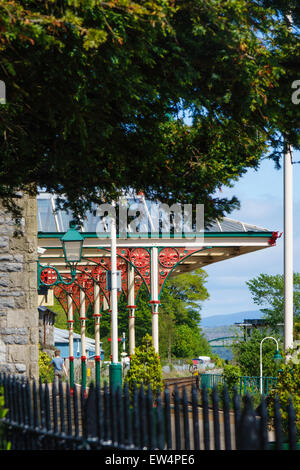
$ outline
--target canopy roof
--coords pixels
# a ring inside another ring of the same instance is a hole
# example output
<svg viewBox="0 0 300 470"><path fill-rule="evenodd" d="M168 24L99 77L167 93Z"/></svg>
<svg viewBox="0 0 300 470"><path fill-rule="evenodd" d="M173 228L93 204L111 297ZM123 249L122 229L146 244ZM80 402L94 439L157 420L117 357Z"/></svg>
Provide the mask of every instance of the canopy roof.
<svg viewBox="0 0 300 470"><path fill-rule="evenodd" d="M173 256L183 250L189 255L184 257L180 254L169 275L173 276L184 272L188 272L207 265L270 247L276 244L278 233L272 230L225 217L220 221L215 221L202 234L188 233L181 235L171 234L167 236L162 233L141 232L137 233L127 233L127 238L118 237L117 246L121 255L121 250L148 249L154 246L164 249L165 256L173 249ZM69 274L69 268L66 267L60 240L64 233L68 230L72 215L56 209L56 197L47 193L43 193L38 196L38 234L39 260L41 264L54 266L63 274ZM97 232L97 224L99 220L93 212L88 212L83 222L81 230L85 238L83 247L82 260L78 266L87 266L93 264L93 259L103 257L110 257L110 232Z"/></svg>

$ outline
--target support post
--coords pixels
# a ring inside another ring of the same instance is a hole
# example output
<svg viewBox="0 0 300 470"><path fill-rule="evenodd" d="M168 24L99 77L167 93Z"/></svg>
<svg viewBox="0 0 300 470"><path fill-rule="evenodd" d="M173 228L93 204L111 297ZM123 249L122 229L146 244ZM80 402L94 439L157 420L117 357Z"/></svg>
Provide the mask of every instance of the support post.
<svg viewBox="0 0 300 470"><path fill-rule="evenodd" d="M293 185L292 162L292 151L290 146L287 146L284 158L284 349L286 353L289 349L293 348Z"/></svg>
<svg viewBox="0 0 300 470"><path fill-rule="evenodd" d="M84 390L85 394L86 392L86 351L85 332L86 318L85 313L86 315L85 308L85 293L83 289L80 289L80 313L81 335L81 360L82 382L82 386Z"/></svg>
<svg viewBox="0 0 300 470"><path fill-rule="evenodd" d="M132 265L128 264L128 271L127 275L128 287L128 303L127 307L129 311L129 320L128 324L129 332L129 356L133 355L135 351L135 307L136 309L135 300L135 271Z"/></svg>
<svg viewBox="0 0 300 470"><path fill-rule="evenodd" d="M73 332L74 334L73 327L74 320L73 317L73 302L72 298L70 294L68 294L67 299L68 313L68 317L69 339L69 374L70 392L73 393L74 389L74 339Z"/></svg>
<svg viewBox="0 0 300 470"><path fill-rule="evenodd" d="M285 145L284 166L284 348L286 354L288 350L293 348L293 189L292 148L286 141ZM292 30L293 24L292 14L286 15L290 25L290 30ZM291 355L286 355L286 361L288 361Z"/></svg>
<svg viewBox="0 0 300 470"><path fill-rule="evenodd" d="M158 247L152 247L151 252L151 300L150 302L152 310L152 332L153 344L154 348L157 353L159 352L159 336L158 313L158 309L160 302L158 298Z"/></svg>
<svg viewBox="0 0 300 470"><path fill-rule="evenodd" d="M122 368L121 364L118 359L118 308L117 285L117 260L116 237L116 216L115 211L111 218L111 341L112 361L110 367L110 386L116 388L122 384ZM113 204L115 208L115 203L113 203Z"/></svg>
<svg viewBox="0 0 300 470"><path fill-rule="evenodd" d="M100 287L98 283L94 281L94 309L95 331L95 369L96 385L100 387L100 356L101 352L100 351L100 316L101 318L100 309Z"/></svg>

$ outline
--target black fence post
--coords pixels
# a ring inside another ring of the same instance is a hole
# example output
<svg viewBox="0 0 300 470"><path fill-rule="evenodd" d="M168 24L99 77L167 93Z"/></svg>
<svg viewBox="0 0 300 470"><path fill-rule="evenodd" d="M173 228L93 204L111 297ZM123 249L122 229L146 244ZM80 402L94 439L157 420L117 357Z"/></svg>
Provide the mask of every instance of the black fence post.
<svg viewBox="0 0 300 470"><path fill-rule="evenodd" d="M34 380L31 384L27 379L0 374L0 384L4 389L4 402L9 411L3 420L4 434L1 438L1 442L10 441L12 450L31 450L80 449L85 450L111 448L122 449L145 449L200 450L199 409L197 390L194 384L190 395L185 388L180 395L177 386L173 395L172 412L170 392L166 386L163 394L158 390L154 399L151 388L145 393L143 384L138 391L136 385L130 397L128 386L108 390L106 383L102 394L99 387L91 383L87 397L81 393L81 410L79 410L76 386L71 397L69 385L64 388L60 381L58 397L54 383L52 387L52 399L48 383L36 385ZM258 417L253 408L252 398L249 394L244 397L242 411L239 397L235 390L233 401L235 425L236 450L264 450L273 449L268 440L268 426L269 422L267 405L264 395L257 410ZM214 444L210 445L209 412L208 394L205 385L202 389L202 411L204 450L221 449L224 443L221 439L219 398L216 386L212 391L212 405ZM287 437L290 450L297 450L297 435L295 409L290 398L283 430L279 399L274 400L274 410L275 450L282 450L285 445L283 438ZM224 442L226 450L231 450L230 396L225 385L223 391ZM192 439L190 435L190 423L192 418ZM175 431L175 443L172 442L172 435ZM79 418L81 413L81 424Z"/></svg>
<svg viewBox="0 0 300 470"><path fill-rule="evenodd" d="M251 396L248 393L245 397L245 401L243 410L239 421L238 430L238 450L259 450L259 440L258 427L255 415L252 404Z"/></svg>

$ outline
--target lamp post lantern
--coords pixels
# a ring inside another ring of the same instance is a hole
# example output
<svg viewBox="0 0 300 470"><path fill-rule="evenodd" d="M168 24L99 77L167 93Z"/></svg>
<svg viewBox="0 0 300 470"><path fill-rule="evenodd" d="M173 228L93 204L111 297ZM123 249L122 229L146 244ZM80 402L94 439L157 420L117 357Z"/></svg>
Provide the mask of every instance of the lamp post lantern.
<svg viewBox="0 0 300 470"><path fill-rule="evenodd" d="M67 286L72 284L75 280L76 276L76 265L81 261L84 238L76 229L74 224L70 222L70 228L61 239L62 247L66 264L69 268L70 266L71 278L68 282L64 280L59 272L55 267L51 266L43 266L38 262L38 268L37 272L38 276L38 290L42 285L44 286L51 287L55 285L62 284Z"/></svg>
<svg viewBox="0 0 300 470"><path fill-rule="evenodd" d="M84 238L75 228L75 225L72 223L70 223L70 228L61 239L66 264L70 266L72 276L76 270L76 266L78 262L80 262L82 255L82 250Z"/></svg>

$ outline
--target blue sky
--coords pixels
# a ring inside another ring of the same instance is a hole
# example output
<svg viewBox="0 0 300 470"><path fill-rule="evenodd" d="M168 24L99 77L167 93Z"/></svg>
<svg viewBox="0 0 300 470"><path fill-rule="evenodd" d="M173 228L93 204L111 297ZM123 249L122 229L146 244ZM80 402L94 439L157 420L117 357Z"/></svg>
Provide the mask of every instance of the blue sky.
<svg viewBox="0 0 300 470"><path fill-rule="evenodd" d="M283 273L283 236L277 240L277 246L210 265L206 269L208 276L208 281L206 285L211 298L203 303L201 312L202 318L214 315L234 313L249 310L257 310L258 306L254 304L245 282L257 276L261 273L272 274ZM233 188L223 188L222 196L228 196L236 195L240 201L241 205L240 210L232 212L228 216L234 219L264 227L274 231L283 232L283 169L276 170L272 161L264 160L258 171L251 170L235 184ZM299 272L300 268L300 185L296 183L300 182L300 164L293 164L293 190L294 198L293 205L294 227L294 271ZM300 161L300 152L294 152L293 161Z"/></svg>

